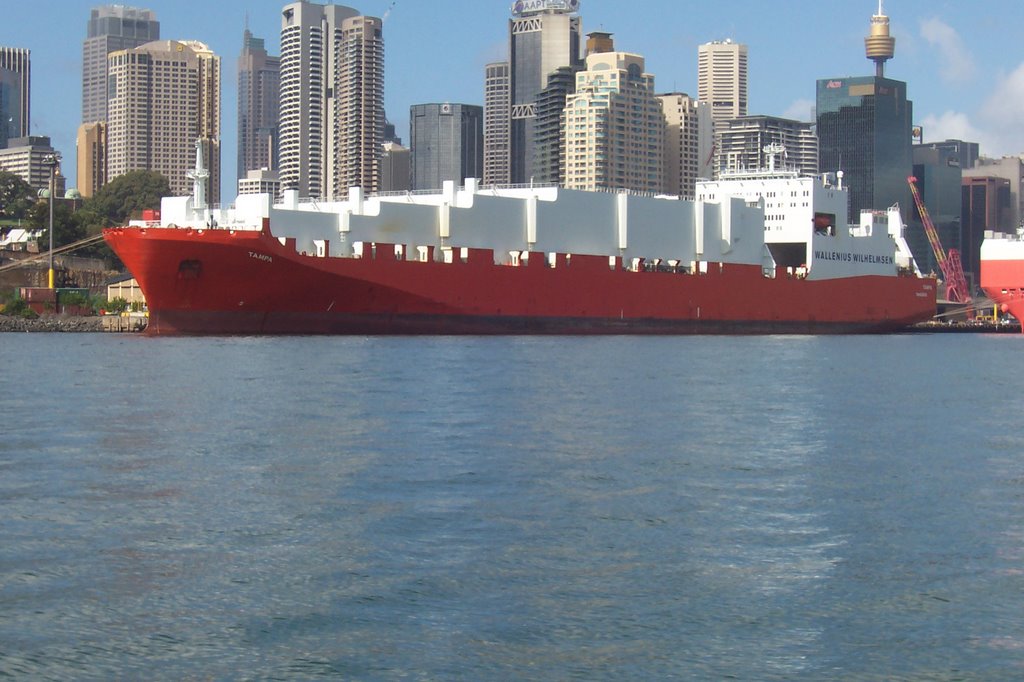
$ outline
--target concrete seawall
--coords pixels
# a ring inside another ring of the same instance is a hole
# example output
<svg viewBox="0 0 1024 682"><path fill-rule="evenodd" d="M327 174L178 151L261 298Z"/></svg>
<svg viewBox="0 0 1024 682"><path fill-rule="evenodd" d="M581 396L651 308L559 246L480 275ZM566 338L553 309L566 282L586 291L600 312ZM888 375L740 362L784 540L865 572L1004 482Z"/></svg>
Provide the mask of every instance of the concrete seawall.
<svg viewBox="0 0 1024 682"><path fill-rule="evenodd" d="M84 317L59 315L46 315L33 319L28 319L4 315L0 315L0 332L105 332L104 322L105 318L97 316Z"/></svg>

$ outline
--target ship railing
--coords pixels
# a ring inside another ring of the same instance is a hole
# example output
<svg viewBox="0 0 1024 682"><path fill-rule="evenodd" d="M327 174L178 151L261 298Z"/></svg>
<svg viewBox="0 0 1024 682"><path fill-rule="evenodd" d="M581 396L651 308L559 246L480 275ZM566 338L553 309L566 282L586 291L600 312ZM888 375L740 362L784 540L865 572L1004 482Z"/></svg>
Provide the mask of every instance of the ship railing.
<svg viewBox="0 0 1024 682"><path fill-rule="evenodd" d="M478 193L489 191L527 189L537 189L556 188L560 185L556 183L535 183L494 183L485 185L480 184L477 189ZM443 189L438 188L434 189L407 190L387 191L380 191L366 195L369 197L392 197L426 195L435 195L443 193ZM465 190L464 186L457 189Z"/></svg>
<svg viewBox="0 0 1024 682"><path fill-rule="evenodd" d="M510 190L555 189L563 188L557 183L543 183L534 182L530 183L494 183L487 185L478 185L477 193L506 191ZM435 189L399 190L378 191L366 194L366 198L386 198L428 196L435 196L443 193L443 188ZM621 194L640 197L654 197L678 199L679 197L662 192L624 188L597 187L586 190L598 193L613 194ZM328 203L333 200L321 197L298 197L298 203L309 205ZM459 187L459 191L464 191L465 187ZM338 197L332 201L339 201Z"/></svg>
<svg viewBox="0 0 1024 682"><path fill-rule="evenodd" d="M258 231L262 229L262 226L257 224L228 222L224 223L214 220L211 222L199 223L187 222L179 224L173 221L166 222L159 220L131 220L128 225L134 227L175 229L242 231Z"/></svg>
<svg viewBox="0 0 1024 682"><path fill-rule="evenodd" d="M480 190L499 190L522 189L530 189L535 188L539 189L552 188L556 188L560 186L556 183L544 182L532 182L530 183L493 183L486 185L480 185Z"/></svg>
<svg viewBox="0 0 1024 682"><path fill-rule="evenodd" d="M371 193L366 196L371 197L376 197L380 198L387 197L418 196L436 195L442 193L442 189L432 189L428 190L422 189L420 190L404 190L382 191Z"/></svg>
<svg viewBox="0 0 1024 682"><path fill-rule="evenodd" d="M481 184L477 186L477 192L512 190L563 188L560 184L552 182L530 182L526 183L494 183L485 185ZM366 193L366 198L388 198L408 196L424 196L437 195L443 193L443 188L402 190L391 190ZM587 191L615 194L627 194L632 196L649 197L662 197L667 196L662 192L621 188L597 187ZM298 201L303 204L328 203L331 200L321 197L300 197ZM465 186L457 188L465 191Z"/></svg>
<svg viewBox="0 0 1024 682"><path fill-rule="evenodd" d="M720 180L748 180L769 179L810 177L808 176L802 176L798 170L788 169L734 169L721 171L718 178Z"/></svg>

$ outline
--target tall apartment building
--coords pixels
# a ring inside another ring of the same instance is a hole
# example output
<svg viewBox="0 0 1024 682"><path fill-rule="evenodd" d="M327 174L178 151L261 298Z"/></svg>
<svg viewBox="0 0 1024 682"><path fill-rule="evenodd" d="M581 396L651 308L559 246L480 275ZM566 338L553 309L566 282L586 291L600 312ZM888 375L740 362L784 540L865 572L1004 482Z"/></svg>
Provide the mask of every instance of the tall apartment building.
<svg viewBox="0 0 1024 682"><path fill-rule="evenodd" d="M87 26L87 36L83 43L82 78L82 124L107 120L108 56L111 52L129 49L160 39L160 25L153 11L118 5L108 5L92 8Z"/></svg>
<svg viewBox="0 0 1024 682"><path fill-rule="evenodd" d="M334 83L335 101L331 143L328 147L329 158L334 159L333 193L328 196L347 196L350 187L361 187L367 192L378 192L380 183L380 164L386 119L384 105L384 48L381 18L359 16L344 20L342 24L340 50L340 68Z"/></svg>
<svg viewBox="0 0 1024 682"><path fill-rule="evenodd" d="M642 56L621 52L589 54L586 59L586 69L577 74L576 92L568 97L565 110L565 159L563 169L563 181L566 188L583 190L616 189L651 192L662 192L664 185L664 150L665 122L661 102L654 92L654 76L644 72L645 64Z"/></svg>
<svg viewBox="0 0 1024 682"><path fill-rule="evenodd" d="M783 156L774 160L775 164L780 164L788 170L795 170L803 175L814 176L818 171L818 143L813 124L771 116L745 116L724 121L715 129L716 172L760 170L768 168L771 162L767 148L771 145L781 145L784 149Z"/></svg>
<svg viewBox="0 0 1024 682"><path fill-rule="evenodd" d="M282 9L279 150L279 168L283 189L297 189L302 196L323 197L347 196L349 187L358 185L369 191L376 191L379 180L379 165L384 126L383 91L384 69L381 19L360 16L358 11L350 7L293 2Z"/></svg>
<svg viewBox="0 0 1024 682"><path fill-rule="evenodd" d="M696 179L701 178L711 178L714 132L709 107L684 93L668 93L659 96L666 121L665 148L665 183L663 191L667 194L690 199L695 197Z"/></svg>
<svg viewBox="0 0 1024 682"><path fill-rule="evenodd" d="M167 177L173 194L186 195L192 192L192 182L186 175L195 165L195 141L201 140L206 167L211 175L207 196L210 202L217 203L220 197L220 58L201 42L164 40L152 42L132 49L113 52L109 56L110 97L108 102L107 163L107 180L134 170L154 170Z"/></svg>
<svg viewBox="0 0 1024 682"><path fill-rule="evenodd" d="M4 148L10 139L30 136L31 69L30 50L18 48L0 47L0 148Z"/></svg>
<svg viewBox="0 0 1024 682"><path fill-rule="evenodd" d="M510 183L509 162L511 93L510 88L510 67L508 62L488 63L485 68L484 123L484 162L483 181L485 185L506 184Z"/></svg>
<svg viewBox="0 0 1024 682"><path fill-rule="evenodd" d="M569 96L576 91L576 74L585 68L583 63L576 65L559 67L547 75L546 86L537 94L534 127L532 172L531 179L534 183L563 185L562 173L565 153L563 130L564 109ZM611 33L601 32L587 33L586 55L615 51Z"/></svg>
<svg viewBox="0 0 1024 682"><path fill-rule="evenodd" d="M458 186L467 178L480 178L483 170L483 110L481 106L455 103L415 104L410 109L411 189L417 190L440 189L445 181L454 181Z"/></svg>
<svg viewBox="0 0 1024 682"><path fill-rule="evenodd" d="M715 123L737 117L747 115L748 95L748 51L746 45L727 40L709 42L698 47L698 101L708 103L712 118Z"/></svg>
<svg viewBox="0 0 1024 682"><path fill-rule="evenodd" d="M538 94L535 115L532 171L531 180L536 183L561 185L563 180L562 175L562 167L564 159L563 116L568 97L576 91L576 75L583 67L567 66L558 68L548 76L546 87Z"/></svg>
<svg viewBox="0 0 1024 682"><path fill-rule="evenodd" d="M266 169L275 171L277 159L280 82L280 58L268 55L263 39L254 37L247 28L243 35L243 48L238 60L237 176L239 180L248 179L248 171Z"/></svg>
<svg viewBox="0 0 1024 682"><path fill-rule="evenodd" d="M535 0L527 3L517 3L513 7L513 16L509 22L509 91L510 95L509 152L509 178L512 183L527 183L536 172L533 168L537 97L548 86L548 76L561 67L578 67L582 65L581 50L581 19L576 13L579 4L577 0Z"/></svg>
<svg viewBox="0 0 1024 682"><path fill-rule="evenodd" d="M107 123L103 121L98 121L80 125L76 141L77 157L77 188L83 197L88 198L94 196L97 190L105 184L107 176Z"/></svg>

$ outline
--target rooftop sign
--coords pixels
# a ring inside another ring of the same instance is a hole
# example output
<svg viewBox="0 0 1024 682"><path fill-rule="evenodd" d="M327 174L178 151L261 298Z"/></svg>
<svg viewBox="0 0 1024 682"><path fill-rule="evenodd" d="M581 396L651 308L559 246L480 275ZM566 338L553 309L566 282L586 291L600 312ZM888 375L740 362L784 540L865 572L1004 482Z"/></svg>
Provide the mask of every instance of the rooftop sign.
<svg viewBox="0 0 1024 682"><path fill-rule="evenodd" d="M550 11L562 13L578 12L579 4L579 0L516 0L511 7L511 11L513 16L517 17Z"/></svg>

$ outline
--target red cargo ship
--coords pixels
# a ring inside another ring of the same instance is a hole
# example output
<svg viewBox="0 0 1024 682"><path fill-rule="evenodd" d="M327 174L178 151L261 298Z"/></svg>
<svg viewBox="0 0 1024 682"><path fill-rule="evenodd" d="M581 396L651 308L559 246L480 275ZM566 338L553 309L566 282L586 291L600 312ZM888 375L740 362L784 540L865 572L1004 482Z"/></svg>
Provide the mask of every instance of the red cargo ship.
<svg viewBox="0 0 1024 682"><path fill-rule="evenodd" d="M983 290L999 307L1002 312L1012 314L1021 325L1024 333L1024 231L1019 231L1016 236L998 233L987 233L980 250L980 285Z"/></svg>
<svg viewBox="0 0 1024 682"><path fill-rule="evenodd" d="M697 201L608 193L570 191L552 187L503 189L481 188L472 180L459 190L450 183L439 193L366 197L356 188L345 201L299 203L296 193L286 192L283 204L272 206L267 195L242 195L232 210L207 209L197 182L196 196L164 199L161 223L150 221L105 230L105 238L140 284L150 312L149 334L518 334L852 333L896 331L935 315L936 281L918 276L904 247L898 213L864 213L858 226L845 227L846 191L811 178L775 172L700 184ZM787 196L787 206L774 206L767 193Z"/></svg>

